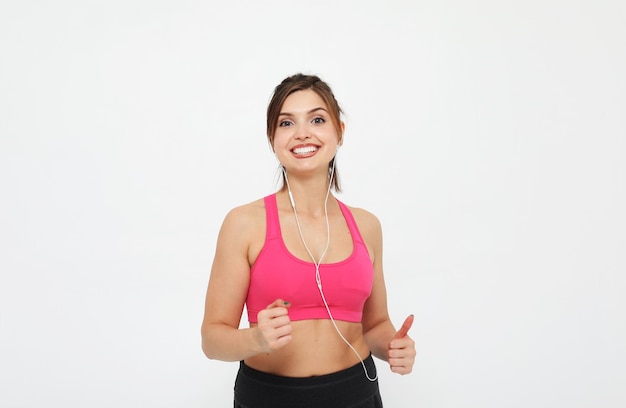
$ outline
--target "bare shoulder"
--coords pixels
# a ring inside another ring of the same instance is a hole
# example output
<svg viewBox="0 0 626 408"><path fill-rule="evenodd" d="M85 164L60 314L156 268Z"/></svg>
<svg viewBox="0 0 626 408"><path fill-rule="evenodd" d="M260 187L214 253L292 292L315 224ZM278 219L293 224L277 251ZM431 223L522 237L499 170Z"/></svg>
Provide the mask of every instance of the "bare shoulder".
<svg viewBox="0 0 626 408"><path fill-rule="evenodd" d="M254 228L260 222L264 222L265 218L265 208L263 199L260 199L235 207L228 212L224 220L224 227L229 228L234 228L238 230Z"/></svg>
<svg viewBox="0 0 626 408"><path fill-rule="evenodd" d="M259 230L265 231L265 212L263 199L259 199L252 202L232 208L225 217L222 224L219 235L219 241L229 242L231 245L242 244L248 247L256 235Z"/></svg>

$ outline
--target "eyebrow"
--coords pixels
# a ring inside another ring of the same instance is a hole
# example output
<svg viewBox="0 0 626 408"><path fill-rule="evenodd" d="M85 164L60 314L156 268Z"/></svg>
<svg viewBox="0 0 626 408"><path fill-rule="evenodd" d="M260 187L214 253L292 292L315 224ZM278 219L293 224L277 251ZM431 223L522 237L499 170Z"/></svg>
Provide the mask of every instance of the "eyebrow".
<svg viewBox="0 0 626 408"><path fill-rule="evenodd" d="M319 107L312 109L305 113L307 114L311 114L321 110L327 113L329 112L324 108L322 107ZM280 112L278 116L293 116L293 114L288 112Z"/></svg>

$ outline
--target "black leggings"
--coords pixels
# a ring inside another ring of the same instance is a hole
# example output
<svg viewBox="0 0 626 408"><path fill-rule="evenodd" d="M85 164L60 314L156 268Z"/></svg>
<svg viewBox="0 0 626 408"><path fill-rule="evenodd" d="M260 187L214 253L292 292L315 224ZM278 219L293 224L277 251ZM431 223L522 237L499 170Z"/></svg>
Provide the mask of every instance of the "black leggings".
<svg viewBox="0 0 626 408"><path fill-rule="evenodd" d="M377 381L371 381L367 379L361 363L344 370L326 375L303 378L297 378L278 376L259 371L245 365L242 360L236 380L234 391L234 408L383 408L382 402ZM370 377L374 377L377 369L371 356L364 361Z"/></svg>

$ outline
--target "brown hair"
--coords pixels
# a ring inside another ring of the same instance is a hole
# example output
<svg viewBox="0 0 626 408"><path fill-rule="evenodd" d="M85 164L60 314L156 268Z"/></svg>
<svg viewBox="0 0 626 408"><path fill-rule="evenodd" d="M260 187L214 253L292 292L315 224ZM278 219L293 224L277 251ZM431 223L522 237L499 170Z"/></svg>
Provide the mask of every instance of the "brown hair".
<svg viewBox="0 0 626 408"><path fill-rule="evenodd" d="M269 144L273 148L274 134L278 125L278 119L281 108L288 96L295 92L305 90L311 90L320 96L327 106L329 110L329 114L339 136L339 143L343 141L343 136L341 122L341 117L342 111L329 85L317 76L298 73L284 79L275 89L267 109L267 136ZM341 187L334 157L329 163L329 177L331 177L331 168L335 165L330 186L337 192L341 192ZM283 172L282 176L283 184L282 188L285 188L285 176Z"/></svg>

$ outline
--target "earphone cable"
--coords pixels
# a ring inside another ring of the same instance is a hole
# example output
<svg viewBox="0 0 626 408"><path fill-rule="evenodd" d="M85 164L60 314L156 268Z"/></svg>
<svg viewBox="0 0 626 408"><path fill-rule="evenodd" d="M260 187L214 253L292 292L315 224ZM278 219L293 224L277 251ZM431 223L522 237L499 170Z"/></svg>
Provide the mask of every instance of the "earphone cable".
<svg viewBox="0 0 626 408"><path fill-rule="evenodd" d="M331 169L329 180L329 184L324 203L324 207L327 232L327 241L324 249L320 256L319 261L316 261L305 240L297 214L295 202L290 187L286 170L283 166L283 170L290 200L293 210L299 234L305 249L311 258L315 267L315 279L322 299L328 314L333 325L340 337L349 347L354 353L355 353L362 365L367 379L372 382L377 380L377 375L373 378L370 377L364 362L358 352L343 335L337 325L333 317L329 306L324 295L322 287L321 277L319 269L323 259L328 250L330 242L330 228L327 205L328 200L332 183L332 179L334 175L334 165L335 161L333 161L333 165Z"/></svg>

